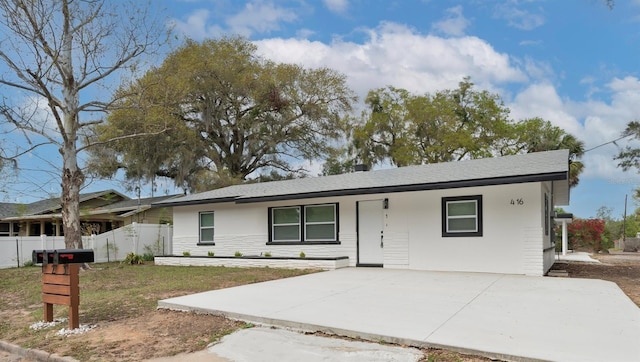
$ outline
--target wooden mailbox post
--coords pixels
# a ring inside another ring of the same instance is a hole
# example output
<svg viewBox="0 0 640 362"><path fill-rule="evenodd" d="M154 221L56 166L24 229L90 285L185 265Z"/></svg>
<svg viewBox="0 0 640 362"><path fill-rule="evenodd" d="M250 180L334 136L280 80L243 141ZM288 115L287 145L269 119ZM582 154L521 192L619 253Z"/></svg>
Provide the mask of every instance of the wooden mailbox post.
<svg viewBox="0 0 640 362"><path fill-rule="evenodd" d="M34 264L42 264L42 299L44 307L44 320L48 322L53 321L53 304L69 306L69 329L74 329L79 328L79 263L94 262L93 250L69 249L62 250L34 250L32 256Z"/></svg>

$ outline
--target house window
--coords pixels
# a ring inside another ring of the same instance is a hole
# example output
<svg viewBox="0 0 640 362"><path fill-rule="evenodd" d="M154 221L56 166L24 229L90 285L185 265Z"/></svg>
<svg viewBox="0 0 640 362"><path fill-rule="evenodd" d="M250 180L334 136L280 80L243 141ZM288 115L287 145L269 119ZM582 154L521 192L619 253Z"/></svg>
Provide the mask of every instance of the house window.
<svg viewBox="0 0 640 362"><path fill-rule="evenodd" d="M214 212L201 212L199 215L199 227L200 231L199 236L199 244L212 244L214 241Z"/></svg>
<svg viewBox="0 0 640 362"><path fill-rule="evenodd" d="M321 205L305 206L305 232L306 240L321 241L336 241L336 208L334 203L329 205Z"/></svg>
<svg viewBox="0 0 640 362"><path fill-rule="evenodd" d="M549 235L550 213L550 206L548 194L544 193L544 209L545 217L544 215L545 221L545 235Z"/></svg>
<svg viewBox="0 0 640 362"><path fill-rule="evenodd" d="M8 223L0 223L0 236L10 236L10 224Z"/></svg>
<svg viewBox="0 0 640 362"><path fill-rule="evenodd" d="M286 207L282 208L275 208L271 209L272 213L272 241L301 241L300 214L300 207Z"/></svg>
<svg viewBox="0 0 640 362"><path fill-rule="evenodd" d="M442 237L455 237L482 236L482 195L475 195L471 196L451 197L442 197Z"/></svg>
<svg viewBox="0 0 640 362"><path fill-rule="evenodd" d="M278 243L338 243L337 239L338 231L338 209L337 204L323 204L315 205L296 206L269 208L269 227L270 229L269 242Z"/></svg>

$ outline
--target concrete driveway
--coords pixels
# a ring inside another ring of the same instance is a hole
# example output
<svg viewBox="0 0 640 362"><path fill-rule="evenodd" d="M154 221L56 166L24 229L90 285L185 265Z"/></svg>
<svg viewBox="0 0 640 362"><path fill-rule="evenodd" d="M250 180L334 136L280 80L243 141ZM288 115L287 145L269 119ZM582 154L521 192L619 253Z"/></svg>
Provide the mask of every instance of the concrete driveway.
<svg viewBox="0 0 640 362"><path fill-rule="evenodd" d="M358 268L348 268L167 299L159 302L159 308L218 314L255 323L325 332L377 341L385 341L421 347L437 347L506 360L601 361L640 361L640 310L614 283L596 280L471 273L457 273Z"/></svg>

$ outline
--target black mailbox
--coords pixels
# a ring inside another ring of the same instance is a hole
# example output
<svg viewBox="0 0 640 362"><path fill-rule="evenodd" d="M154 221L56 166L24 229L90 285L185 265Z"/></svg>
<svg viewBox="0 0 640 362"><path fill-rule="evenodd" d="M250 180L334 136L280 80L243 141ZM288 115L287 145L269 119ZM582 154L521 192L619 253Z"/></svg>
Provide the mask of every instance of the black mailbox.
<svg viewBox="0 0 640 362"><path fill-rule="evenodd" d="M34 250L32 253L32 260L34 264L70 264L94 262L94 251L91 249L58 249L56 250ZM45 259L45 254L46 256L46 262Z"/></svg>
<svg viewBox="0 0 640 362"><path fill-rule="evenodd" d="M54 250L33 250L32 255L32 262L35 264L49 264L53 263ZM45 260L45 255L47 256L46 261Z"/></svg>
<svg viewBox="0 0 640 362"><path fill-rule="evenodd" d="M53 264L64 264L83 263L94 262L94 251L91 249L60 249L58 250L54 250L53 257Z"/></svg>

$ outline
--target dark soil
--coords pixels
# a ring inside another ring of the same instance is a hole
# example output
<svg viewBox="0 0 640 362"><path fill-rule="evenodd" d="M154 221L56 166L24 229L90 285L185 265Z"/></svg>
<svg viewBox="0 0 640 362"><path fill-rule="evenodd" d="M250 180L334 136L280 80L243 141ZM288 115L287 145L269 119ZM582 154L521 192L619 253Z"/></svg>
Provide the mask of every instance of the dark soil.
<svg viewBox="0 0 640 362"><path fill-rule="evenodd" d="M566 270L571 278L600 279L615 282L636 305L640 306L640 253L612 252L608 254L597 254L592 257L596 259L601 263L573 262L574 261L557 263L551 268L558 270Z"/></svg>

